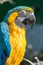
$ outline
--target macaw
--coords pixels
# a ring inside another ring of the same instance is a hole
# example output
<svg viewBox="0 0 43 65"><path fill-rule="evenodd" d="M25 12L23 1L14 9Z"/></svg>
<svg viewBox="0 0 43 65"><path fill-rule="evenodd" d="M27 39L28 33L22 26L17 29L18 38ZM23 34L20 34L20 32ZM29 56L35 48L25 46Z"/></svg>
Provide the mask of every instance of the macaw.
<svg viewBox="0 0 43 65"><path fill-rule="evenodd" d="M0 52L2 52L2 54L0 54L0 61L1 61L0 64L1 65L19 65L23 59L26 49L26 27L27 23L29 26L30 24L32 28L35 22L35 18L34 11L32 8L25 6L19 6L17 7L16 7L8 11L8 12L4 19L0 24ZM2 55L4 58L1 60L1 59ZM4 59L5 59L5 60L4 61ZM2 62L2 63L1 64L1 62ZM3 64L3 62L4 62L4 63Z"/></svg>

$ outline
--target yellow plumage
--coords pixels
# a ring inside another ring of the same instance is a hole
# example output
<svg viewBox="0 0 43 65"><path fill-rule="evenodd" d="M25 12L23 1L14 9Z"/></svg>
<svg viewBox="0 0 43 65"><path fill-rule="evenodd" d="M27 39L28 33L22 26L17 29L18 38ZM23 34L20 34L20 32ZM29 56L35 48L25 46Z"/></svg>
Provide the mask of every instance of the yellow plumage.
<svg viewBox="0 0 43 65"><path fill-rule="evenodd" d="M26 45L26 36L25 38L26 34L26 31L25 33L26 29L25 28L21 28L17 26L15 22L14 23L16 16L17 18L18 14L17 12L15 12L11 13L11 14L8 18L9 27L10 39L11 51L10 55L6 60L6 61L5 65L19 65L21 62L24 56Z"/></svg>

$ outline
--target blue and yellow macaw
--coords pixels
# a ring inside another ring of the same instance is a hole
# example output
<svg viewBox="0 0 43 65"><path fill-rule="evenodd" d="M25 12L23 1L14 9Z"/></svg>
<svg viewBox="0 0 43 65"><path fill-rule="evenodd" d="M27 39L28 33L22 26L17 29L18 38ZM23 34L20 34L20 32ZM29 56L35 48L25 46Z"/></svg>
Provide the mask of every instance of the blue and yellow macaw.
<svg viewBox="0 0 43 65"><path fill-rule="evenodd" d="M19 6L14 8L10 10L9 10L3 21L0 23L0 65L19 65L23 59L25 53L26 47L26 25L29 24L31 25L31 28L35 22L35 18L34 11L32 8L25 6Z"/></svg>

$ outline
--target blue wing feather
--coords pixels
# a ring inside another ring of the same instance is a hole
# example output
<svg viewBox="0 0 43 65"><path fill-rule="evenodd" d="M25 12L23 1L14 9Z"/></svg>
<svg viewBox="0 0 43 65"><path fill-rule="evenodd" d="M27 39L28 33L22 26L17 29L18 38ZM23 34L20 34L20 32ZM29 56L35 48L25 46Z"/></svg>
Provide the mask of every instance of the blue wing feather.
<svg viewBox="0 0 43 65"><path fill-rule="evenodd" d="M9 56L11 49L10 44L10 40L9 36L10 38L9 34L9 30L8 26L6 22L1 22L0 25L0 65L4 65L4 59L5 60L7 56ZM2 62L3 64L1 64Z"/></svg>

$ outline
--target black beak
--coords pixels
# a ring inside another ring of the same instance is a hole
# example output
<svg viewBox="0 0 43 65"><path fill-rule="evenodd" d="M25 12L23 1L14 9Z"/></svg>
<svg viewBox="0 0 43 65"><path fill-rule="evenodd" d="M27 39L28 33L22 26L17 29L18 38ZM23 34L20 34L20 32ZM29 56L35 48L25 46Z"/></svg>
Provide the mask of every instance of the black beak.
<svg viewBox="0 0 43 65"><path fill-rule="evenodd" d="M35 15L31 15L22 22L26 25L28 24L31 25L32 28L35 23L36 19L35 20Z"/></svg>

